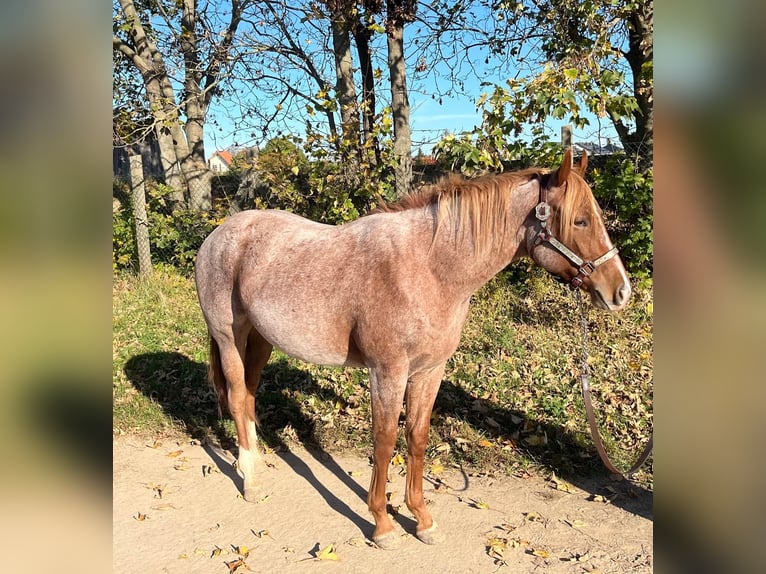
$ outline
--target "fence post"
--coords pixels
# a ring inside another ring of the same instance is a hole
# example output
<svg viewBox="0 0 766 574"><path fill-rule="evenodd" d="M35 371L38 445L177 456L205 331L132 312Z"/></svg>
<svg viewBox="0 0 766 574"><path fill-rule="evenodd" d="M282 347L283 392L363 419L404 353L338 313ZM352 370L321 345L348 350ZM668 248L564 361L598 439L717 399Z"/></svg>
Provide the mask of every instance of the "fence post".
<svg viewBox="0 0 766 574"><path fill-rule="evenodd" d="M140 154L136 154L129 157L131 185L135 225L135 238L139 263L139 274L145 276L151 273L151 260L149 236L149 228L146 207L145 191L142 158Z"/></svg>
<svg viewBox="0 0 766 574"><path fill-rule="evenodd" d="M563 125L561 128L561 145L564 150L568 149L572 144L572 125Z"/></svg>

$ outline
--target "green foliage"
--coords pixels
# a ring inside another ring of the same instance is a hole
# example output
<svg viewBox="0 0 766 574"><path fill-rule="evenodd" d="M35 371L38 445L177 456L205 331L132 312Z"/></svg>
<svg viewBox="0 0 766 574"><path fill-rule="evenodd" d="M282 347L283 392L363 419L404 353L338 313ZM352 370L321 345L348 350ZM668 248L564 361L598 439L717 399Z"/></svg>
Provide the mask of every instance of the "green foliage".
<svg viewBox="0 0 766 574"><path fill-rule="evenodd" d="M254 208L278 208L293 212L313 220L331 224L338 224L354 220L380 202L393 196L393 171L390 165L390 146L387 142L385 128L391 123L382 121L375 135L383 141L380 164L373 161L372 138L368 138L365 146L358 148L346 142L334 142L324 135L313 131L309 124L305 139L280 137L270 140L254 162L254 169L269 189L268 196L256 198Z"/></svg>
<svg viewBox="0 0 766 574"><path fill-rule="evenodd" d="M534 126L531 130L532 138L525 142L517 137L521 126L508 105L512 98L512 93L496 85L491 94L482 94L476 104L482 115L482 124L471 131L456 135L448 134L434 146L434 152L441 167L449 171L459 170L466 175L472 175L485 171L501 171L511 168L552 165L560 152L559 148L546 137L541 126Z"/></svg>
<svg viewBox="0 0 766 574"><path fill-rule="evenodd" d="M172 208L169 198L172 189L162 184L147 182L147 212L152 264L169 264L186 273L192 272L197 251L204 240L215 227L221 223L225 214L220 209L209 212L201 212L186 208ZM129 199L123 199L121 207L113 212L113 269L118 270L135 269L137 258L135 241L133 209Z"/></svg>
<svg viewBox="0 0 766 574"><path fill-rule="evenodd" d="M602 166L596 165L589 169L588 177L595 195L605 212L615 217L605 217L613 243L620 248L620 255L632 277L642 280L652 277L653 265L653 170L650 168L643 172L637 168L635 162L623 154L615 154L608 157Z"/></svg>

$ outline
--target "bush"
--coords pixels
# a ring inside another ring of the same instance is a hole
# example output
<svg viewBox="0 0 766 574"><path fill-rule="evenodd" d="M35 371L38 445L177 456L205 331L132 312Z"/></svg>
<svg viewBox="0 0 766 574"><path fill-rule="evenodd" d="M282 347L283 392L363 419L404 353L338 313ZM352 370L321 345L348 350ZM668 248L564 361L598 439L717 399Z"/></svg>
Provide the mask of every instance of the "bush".
<svg viewBox="0 0 766 574"><path fill-rule="evenodd" d="M595 195L605 212L610 236L615 244L620 250L620 255L630 275L638 280L649 279L653 273L653 171L650 167L643 173L638 170L634 162L624 154L614 154L606 157L602 167L597 165L589 170L588 177Z"/></svg>
<svg viewBox="0 0 766 574"><path fill-rule="evenodd" d="M171 265L185 273L192 273L197 251L206 237L222 222L225 214L219 207L209 212L201 212L189 209L172 209L169 199L170 188L162 184L147 182L147 212L152 264L164 263ZM137 266L137 258L135 242L133 209L129 197L123 196L120 208L113 212L113 269L118 270L135 270Z"/></svg>

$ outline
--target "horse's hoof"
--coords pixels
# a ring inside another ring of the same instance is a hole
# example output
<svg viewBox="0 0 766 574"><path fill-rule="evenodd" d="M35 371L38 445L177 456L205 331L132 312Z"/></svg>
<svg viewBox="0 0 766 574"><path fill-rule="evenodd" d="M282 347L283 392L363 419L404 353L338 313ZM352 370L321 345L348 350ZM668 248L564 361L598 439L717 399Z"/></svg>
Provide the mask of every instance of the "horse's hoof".
<svg viewBox="0 0 766 574"><path fill-rule="evenodd" d="M394 530L385 534L378 536L373 536L373 542L380 548L386 550L394 550L400 547L401 541L401 537Z"/></svg>
<svg viewBox="0 0 766 574"><path fill-rule="evenodd" d="M261 490L257 487L251 487L249 488L245 488L243 497L247 502L255 503L259 501L261 497Z"/></svg>
<svg viewBox="0 0 766 574"><path fill-rule="evenodd" d="M442 532L438 530L437 526L435 523L430 527L416 532L417 538L426 544L432 545L441 543L445 541L445 536Z"/></svg>

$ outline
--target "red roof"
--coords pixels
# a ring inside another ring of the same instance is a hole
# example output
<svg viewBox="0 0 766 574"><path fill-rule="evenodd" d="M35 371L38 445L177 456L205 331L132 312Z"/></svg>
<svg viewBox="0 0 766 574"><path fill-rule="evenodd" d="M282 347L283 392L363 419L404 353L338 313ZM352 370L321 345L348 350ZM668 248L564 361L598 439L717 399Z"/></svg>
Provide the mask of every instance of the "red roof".
<svg viewBox="0 0 766 574"><path fill-rule="evenodd" d="M224 150L220 151L216 151L211 158L211 159L216 156L220 157L224 162L227 166L230 165L233 160L232 154L229 151Z"/></svg>

